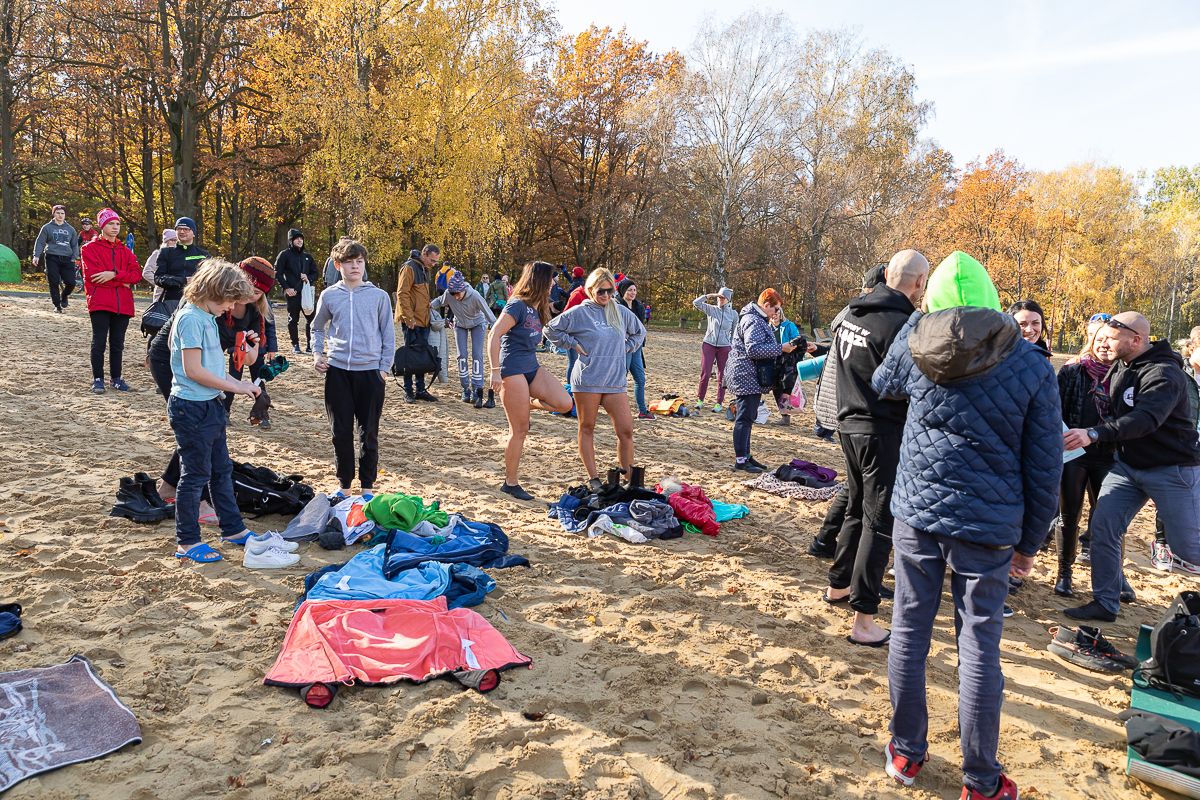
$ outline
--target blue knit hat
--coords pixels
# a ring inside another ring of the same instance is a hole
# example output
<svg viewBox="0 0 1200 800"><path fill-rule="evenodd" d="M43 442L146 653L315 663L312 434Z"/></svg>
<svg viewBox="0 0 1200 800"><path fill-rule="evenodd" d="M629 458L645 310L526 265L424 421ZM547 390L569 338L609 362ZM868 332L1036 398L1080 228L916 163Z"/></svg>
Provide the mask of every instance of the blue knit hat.
<svg viewBox="0 0 1200 800"><path fill-rule="evenodd" d="M181 217L177 219L174 227L177 228L183 226L190 228L195 233L197 232L196 223L191 218Z"/></svg>
<svg viewBox="0 0 1200 800"><path fill-rule="evenodd" d="M453 294L466 291L468 286L460 271L454 270L447 280L447 287L449 292Z"/></svg>

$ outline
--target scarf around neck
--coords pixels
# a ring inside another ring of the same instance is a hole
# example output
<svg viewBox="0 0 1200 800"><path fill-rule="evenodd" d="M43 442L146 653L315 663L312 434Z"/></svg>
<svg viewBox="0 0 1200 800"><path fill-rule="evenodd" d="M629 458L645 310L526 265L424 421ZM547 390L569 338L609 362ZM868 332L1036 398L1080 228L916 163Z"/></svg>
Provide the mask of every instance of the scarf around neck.
<svg viewBox="0 0 1200 800"><path fill-rule="evenodd" d="M1093 400L1102 421L1109 421L1111 417L1111 404L1109 394L1109 387L1105 377L1112 365L1106 365L1093 359L1090 355L1086 355L1080 360L1093 383Z"/></svg>

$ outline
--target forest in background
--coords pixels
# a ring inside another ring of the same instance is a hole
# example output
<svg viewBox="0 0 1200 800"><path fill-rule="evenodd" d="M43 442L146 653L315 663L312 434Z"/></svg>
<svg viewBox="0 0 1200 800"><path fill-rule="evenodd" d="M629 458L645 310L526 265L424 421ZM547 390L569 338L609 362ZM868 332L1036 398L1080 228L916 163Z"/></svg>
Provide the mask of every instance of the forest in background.
<svg viewBox="0 0 1200 800"><path fill-rule="evenodd" d="M563 31L538 0L135 0L0 0L0 240L28 262L34 239L55 203L66 203L72 224L106 206L119 210L142 261L177 215L194 218L205 248L235 260L254 254L274 258L291 227L300 227L319 262L341 234L362 239L371 250L371 278L389 290L409 249L431 241L474 282L485 271L515 276L531 258L632 274L659 318L691 317L691 298L729 284L740 303L770 285L780 290L789 316L806 325L826 323L855 292L863 272L904 246L919 249L933 262L962 249L986 265L1005 303L1028 297L1043 303L1054 345L1074 344L1092 312L1136 309L1150 317L1156 335L1177 338L1200 322L1200 164L1135 174L1094 160L1036 173L1002 150L962 165L923 133L934 104L918 96L918 77L899 54L867 47L854 29L799 32L783 14L753 11L726 25L704 22L688 52L655 53L622 30Z"/></svg>

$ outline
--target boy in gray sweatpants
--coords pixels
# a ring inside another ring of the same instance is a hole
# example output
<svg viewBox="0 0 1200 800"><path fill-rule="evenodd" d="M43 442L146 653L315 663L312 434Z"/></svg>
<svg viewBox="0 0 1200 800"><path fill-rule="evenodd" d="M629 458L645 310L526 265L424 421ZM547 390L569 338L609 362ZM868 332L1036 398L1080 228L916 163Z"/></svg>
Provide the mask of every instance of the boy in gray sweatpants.
<svg viewBox="0 0 1200 800"><path fill-rule="evenodd" d="M448 306L453 313L458 356L457 360L459 380L462 387L462 402L474 403L476 408L484 407L483 395L484 377L485 340L487 328L496 323L496 318L480 294L468 285L460 272L456 270L447 278L447 291L430 302L430 307L436 309ZM470 341L470 359L468 362L468 337ZM489 389L489 402L492 393Z"/></svg>

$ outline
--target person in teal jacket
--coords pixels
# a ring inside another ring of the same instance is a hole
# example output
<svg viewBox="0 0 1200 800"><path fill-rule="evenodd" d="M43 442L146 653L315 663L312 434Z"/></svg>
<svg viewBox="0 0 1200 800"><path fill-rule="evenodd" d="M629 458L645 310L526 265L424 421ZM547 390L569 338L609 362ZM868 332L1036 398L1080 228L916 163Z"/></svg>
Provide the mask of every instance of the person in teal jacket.
<svg viewBox="0 0 1200 800"><path fill-rule="evenodd" d="M786 318L782 308L780 308L771 320L771 325L777 341L781 344L787 343L800 336L800 332L796 324ZM791 426L791 415L783 413L785 407L784 392L776 386L772 391L780 416L776 419L771 419L770 424L784 426Z"/></svg>

